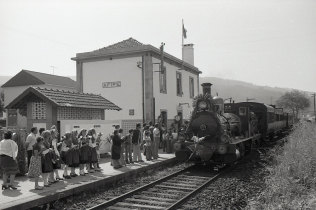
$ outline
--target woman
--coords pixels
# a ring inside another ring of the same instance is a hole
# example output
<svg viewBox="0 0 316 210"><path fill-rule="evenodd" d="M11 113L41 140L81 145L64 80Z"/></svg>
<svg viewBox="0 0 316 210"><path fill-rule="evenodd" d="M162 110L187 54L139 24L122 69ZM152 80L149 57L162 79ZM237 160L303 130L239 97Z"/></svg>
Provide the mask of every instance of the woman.
<svg viewBox="0 0 316 210"><path fill-rule="evenodd" d="M44 188L40 186L39 186L38 182L39 180L39 176L43 175L42 174L42 165L41 158L44 147L43 143L44 141L43 137L40 136L36 138L37 143L33 145L33 153L30 162L29 170L28 175L30 177L34 177L35 183L35 190L41 190Z"/></svg>
<svg viewBox="0 0 316 210"><path fill-rule="evenodd" d="M16 143L12 140L11 141L12 136L12 132L11 131L7 131L4 135L4 139L0 142L0 165L1 169L3 172L3 181L2 190L8 189L12 189L16 190L17 188L13 186L14 180L16 173L18 173L18 167L16 162L16 158L18 153L18 147ZM10 179L10 183L7 183L8 177L9 175Z"/></svg>
<svg viewBox="0 0 316 210"><path fill-rule="evenodd" d="M115 170L116 169L123 167L121 166L119 159L120 161L121 145L121 138L120 138L118 130L116 130L115 129L114 134L112 141L111 156L112 160L112 164Z"/></svg>
<svg viewBox="0 0 316 210"><path fill-rule="evenodd" d="M71 178L68 174L68 170L69 166L71 163L71 157L68 153L70 148L71 148L72 142L71 137L72 139L72 134L69 132L65 134L62 140L61 153L61 158L64 164L64 170L63 177L66 179L71 179Z"/></svg>

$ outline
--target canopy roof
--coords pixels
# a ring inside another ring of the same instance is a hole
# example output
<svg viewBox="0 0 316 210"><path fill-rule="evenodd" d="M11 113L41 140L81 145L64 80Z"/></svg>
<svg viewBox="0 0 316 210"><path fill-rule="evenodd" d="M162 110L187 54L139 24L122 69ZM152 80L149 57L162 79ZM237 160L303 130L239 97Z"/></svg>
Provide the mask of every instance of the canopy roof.
<svg viewBox="0 0 316 210"><path fill-rule="evenodd" d="M56 106L63 107L91 108L98 109L114 110L118 111L122 109L116 105L108 100L104 98L100 95L83 93L53 89L49 89L37 87L29 87L9 104L5 107L8 109L16 109L25 107L28 101L44 101L49 102Z"/></svg>

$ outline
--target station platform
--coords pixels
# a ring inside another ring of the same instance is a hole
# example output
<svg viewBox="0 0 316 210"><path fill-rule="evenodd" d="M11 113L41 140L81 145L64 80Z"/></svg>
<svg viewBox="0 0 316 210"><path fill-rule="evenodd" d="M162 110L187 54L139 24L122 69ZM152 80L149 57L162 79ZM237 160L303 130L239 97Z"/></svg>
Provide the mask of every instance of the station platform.
<svg viewBox="0 0 316 210"><path fill-rule="evenodd" d="M0 196L0 209L12 209L16 210L33 208L59 199L77 194L84 191L94 190L101 186L109 186L125 179L129 179L147 171L167 165L170 165L176 163L175 154L167 154L160 151L158 160L148 161L137 163L129 164L125 167L118 169L114 169L110 164L112 159L108 158L101 158L100 162L101 172L90 173L85 176L72 177L72 179L66 179L53 184L49 187L46 187L42 190L34 190L34 179L24 176L20 177L16 177L15 181L18 188L17 190L2 190ZM63 171L59 170L60 177L62 177ZM43 186L43 182L40 177L40 186ZM79 174L79 168L77 168L75 173ZM147 160L146 159L143 155L143 160Z"/></svg>

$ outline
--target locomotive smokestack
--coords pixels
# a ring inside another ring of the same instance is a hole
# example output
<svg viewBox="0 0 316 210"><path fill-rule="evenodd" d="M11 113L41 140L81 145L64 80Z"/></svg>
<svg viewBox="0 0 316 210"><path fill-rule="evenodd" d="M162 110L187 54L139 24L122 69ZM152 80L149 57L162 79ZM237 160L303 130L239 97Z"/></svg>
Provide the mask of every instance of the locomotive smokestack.
<svg viewBox="0 0 316 210"><path fill-rule="evenodd" d="M202 83L201 85L203 89L203 95L207 95L205 94L211 95L211 88L212 84L210 83Z"/></svg>

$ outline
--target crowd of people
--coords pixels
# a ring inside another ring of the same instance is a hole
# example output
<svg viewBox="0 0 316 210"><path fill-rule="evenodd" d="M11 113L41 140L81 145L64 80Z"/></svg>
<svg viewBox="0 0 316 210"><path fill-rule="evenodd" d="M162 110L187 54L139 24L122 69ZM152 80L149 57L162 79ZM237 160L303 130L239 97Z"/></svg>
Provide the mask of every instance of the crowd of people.
<svg viewBox="0 0 316 210"><path fill-rule="evenodd" d="M34 179L35 183L35 189L40 190L64 179L70 179L80 175L81 176L91 173L102 171L99 165L100 157L99 145L101 141L102 133L96 133L95 129L68 132L58 140L59 133L55 126L52 126L50 130L32 128L25 141L25 147L27 151L27 158L28 176ZM164 152L172 153L172 143L177 139L177 134L174 125L167 131L164 125L153 124L150 122L147 124L136 124L136 129L130 129L126 135L119 125L115 125L113 133L109 135L108 140L111 144L111 164L115 170L135 162L144 162L141 155L142 149L147 161L155 160L159 158L158 149L162 148ZM0 143L0 169L3 174L3 181L2 190L11 189L18 189L14 185L14 179L18 169L17 163L16 159L19 151L16 142L12 140L13 133L8 131L4 134L4 138ZM44 186L39 186L39 176L43 178ZM58 169L62 169L63 175L59 174ZM76 173L76 169L79 169L78 173Z"/></svg>

